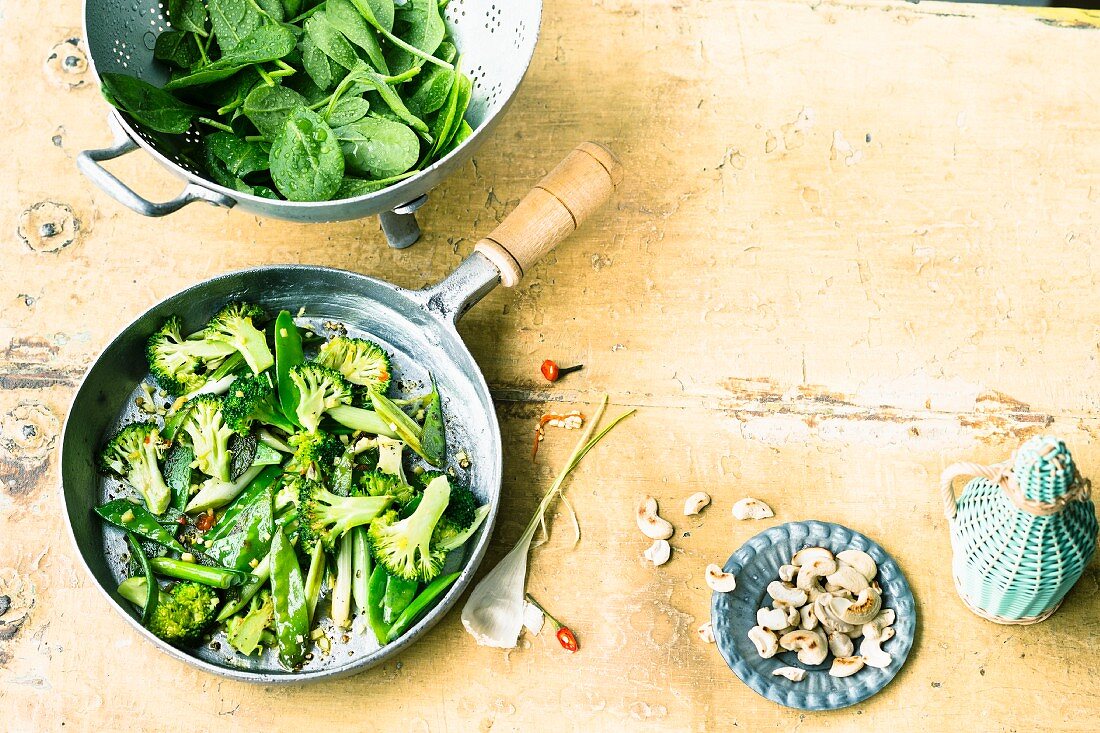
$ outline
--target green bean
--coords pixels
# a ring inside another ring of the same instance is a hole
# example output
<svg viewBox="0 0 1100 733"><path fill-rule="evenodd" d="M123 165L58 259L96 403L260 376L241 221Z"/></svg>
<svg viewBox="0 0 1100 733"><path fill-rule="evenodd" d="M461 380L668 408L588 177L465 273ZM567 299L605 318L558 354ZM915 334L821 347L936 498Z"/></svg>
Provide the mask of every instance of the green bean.
<svg viewBox="0 0 1100 733"><path fill-rule="evenodd" d="M459 576L460 571L452 574L438 577L423 590L392 624L387 635L387 643L395 640L405 633L419 617Z"/></svg>
<svg viewBox="0 0 1100 733"><path fill-rule="evenodd" d="M115 499L94 509L105 521L146 539L160 544L181 553L186 551L183 545L177 541L173 534L159 523L154 515L142 506L125 499Z"/></svg>
<svg viewBox="0 0 1100 733"><path fill-rule="evenodd" d="M243 584L247 581L249 574L239 571L216 567L205 566L197 563L163 557L150 559L152 570L161 575L181 580L192 581L217 588L224 589Z"/></svg>
<svg viewBox="0 0 1100 733"><path fill-rule="evenodd" d="M296 411L299 398L298 391L290 378L290 370L305 361L303 352L301 335L288 311L282 310L276 318L274 334L276 363L276 372L280 405L285 416L293 423L300 426Z"/></svg>

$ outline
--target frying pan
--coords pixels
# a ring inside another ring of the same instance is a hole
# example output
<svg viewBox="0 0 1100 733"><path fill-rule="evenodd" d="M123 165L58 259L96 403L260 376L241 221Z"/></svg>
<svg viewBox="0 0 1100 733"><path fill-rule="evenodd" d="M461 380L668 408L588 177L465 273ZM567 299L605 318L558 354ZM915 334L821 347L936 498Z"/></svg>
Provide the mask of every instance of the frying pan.
<svg viewBox="0 0 1100 733"><path fill-rule="evenodd" d="M499 508L502 465L499 429L488 387L455 327L461 316L499 283L513 287L528 267L553 248L608 199L622 177L622 168L611 152L593 143L582 143L551 171L448 277L425 290L411 291L362 274L315 266L265 266L221 275L193 286L157 304L124 329L91 366L74 398L62 436L61 469L66 520L75 546L89 574L111 604L149 641L168 654L206 671L236 679L267 684L333 678L368 668L401 652L435 625L460 598L486 551ZM238 655L219 633L212 642L189 652L169 646L142 627L133 608L116 593L124 572L124 540L121 532L100 522L91 510L107 497L127 493L116 480L96 476L93 458L109 434L126 422L140 417L133 400L147 376L144 346L147 337L173 313L182 317L186 331L198 328L226 302L239 299L257 303L270 312L305 309L305 318L319 333L329 319L346 325L351 335L366 336L380 343L392 354L398 392L417 392L432 375L439 386L448 438L448 461L479 499L492 507L481 529L465 546L465 557L451 559L462 573L439 603L403 637L380 649L370 633L351 633L349 642L343 642L344 631L334 630L322 608L322 627L333 644L330 654L315 654L299 671L281 669L273 649L258 658ZM470 459L457 466L454 457L462 451Z"/></svg>

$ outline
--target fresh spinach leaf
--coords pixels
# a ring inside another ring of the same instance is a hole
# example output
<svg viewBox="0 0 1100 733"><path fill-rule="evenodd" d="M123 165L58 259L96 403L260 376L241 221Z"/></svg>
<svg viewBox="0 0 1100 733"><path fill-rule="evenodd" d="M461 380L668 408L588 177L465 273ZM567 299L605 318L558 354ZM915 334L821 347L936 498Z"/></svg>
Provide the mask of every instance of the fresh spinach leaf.
<svg viewBox="0 0 1100 733"><path fill-rule="evenodd" d="M455 80L456 72L442 67L435 66L421 74L411 93L406 99L406 105L410 112L422 118L438 110L446 103L451 87Z"/></svg>
<svg viewBox="0 0 1100 733"><path fill-rule="evenodd" d="M416 165L420 152L420 142L416 134L406 125L378 118L369 117L335 130L345 161L346 168L349 172L375 179L383 179L403 173Z"/></svg>
<svg viewBox="0 0 1100 733"><path fill-rule="evenodd" d="M286 18L285 9L281 0L256 0L257 5L273 22L282 23Z"/></svg>
<svg viewBox="0 0 1100 733"><path fill-rule="evenodd" d="M182 69L189 69L202 58L195 43L195 37L190 33L179 31L169 30L161 33L156 39L154 49L154 59L167 63Z"/></svg>
<svg viewBox="0 0 1100 733"><path fill-rule="evenodd" d="M198 109L179 100L169 93L135 77L112 73L105 73L101 75L103 96L114 106L126 112L137 122L158 132L182 134L189 129L193 118L199 113Z"/></svg>
<svg viewBox="0 0 1100 733"><path fill-rule="evenodd" d="M244 140L230 133L222 131L216 131L206 136L204 142L211 153L221 161L229 172L238 177L242 177L258 171L267 170L269 163L269 158L268 154L259 143Z"/></svg>
<svg viewBox="0 0 1100 733"><path fill-rule="evenodd" d="M273 139L283 130L287 117L294 108L307 106L306 99L293 90L282 86L269 87L264 84L252 90L242 105L242 112L253 124L264 138Z"/></svg>
<svg viewBox="0 0 1100 733"><path fill-rule="evenodd" d="M354 49L345 37L329 22L327 13L316 13L306 20L304 27L306 33L316 46L335 62L346 69L354 69L360 62Z"/></svg>
<svg viewBox="0 0 1100 733"><path fill-rule="evenodd" d="M395 13L393 0L351 0L355 7L369 23L385 33L391 32L393 28Z"/></svg>
<svg viewBox="0 0 1100 733"><path fill-rule="evenodd" d="M381 99L401 120L424 136L428 137L429 129L425 122L410 112L395 90L383 78L364 64L357 69L356 76L357 80L369 85L377 92Z"/></svg>
<svg viewBox="0 0 1100 733"><path fill-rule="evenodd" d="M388 75L389 70L382 50L371 26L353 4L351 0L327 0L324 13L330 23L354 44L360 47L366 54L370 62L378 72Z"/></svg>
<svg viewBox="0 0 1100 733"><path fill-rule="evenodd" d="M204 38L208 36L206 28L207 12L202 0L168 0L168 17L173 28L177 31L189 31L195 33Z"/></svg>
<svg viewBox="0 0 1100 733"><path fill-rule="evenodd" d="M261 15L249 0L206 0L214 35L223 54L227 53L233 49L246 37L260 26L262 22Z"/></svg>
<svg viewBox="0 0 1100 733"><path fill-rule="evenodd" d="M410 0L400 12L401 20L407 24L407 30L403 35L406 42L427 55L432 55L446 36L446 27L440 15L437 0ZM422 61L408 49L401 47L395 49L391 71L396 74L400 73L415 65L419 65Z"/></svg>
<svg viewBox="0 0 1100 733"><path fill-rule="evenodd" d="M215 82L233 75L246 67L279 59L288 54L294 49L296 43L293 34L284 27L270 24L257 28L239 41L232 51L227 52L219 60L192 70L189 74L174 78L164 86L166 90L178 89Z"/></svg>
<svg viewBox="0 0 1100 733"><path fill-rule="evenodd" d="M366 116L370 108L369 102L361 97L345 96L339 100L326 117L326 121L331 127L335 128L350 124L359 120Z"/></svg>
<svg viewBox="0 0 1100 733"><path fill-rule="evenodd" d="M333 198L335 200L353 198L376 192L416 174L416 171L409 171L386 179L374 180L367 180L354 177L345 177Z"/></svg>
<svg viewBox="0 0 1100 733"><path fill-rule="evenodd" d="M460 124L455 134L451 139L446 148L442 154L445 155L455 149L473 133L473 129L466 120L463 119Z"/></svg>
<svg viewBox="0 0 1100 733"><path fill-rule="evenodd" d="M323 90L329 90L336 82L336 75L332 68L332 63L327 55L318 47L310 36L306 35L300 41L298 47L301 54L305 71L318 87Z"/></svg>
<svg viewBox="0 0 1100 733"><path fill-rule="evenodd" d="M274 140L270 155L270 166L272 179L279 191L291 201L320 201L330 199L339 187L343 178L345 163L339 142L331 129L317 114L304 107L298 107L290 113L281 132Z"/></svg>
<svg viewBox="0 0 1100 733"><path fill-rule="evenodd" d="M472 88L472 84L465 75L459 74L452 85L447 101L436 115L432 122L430 133L434 141L421 161L421 168L434 160L457 130L469 100Z"/></svg>

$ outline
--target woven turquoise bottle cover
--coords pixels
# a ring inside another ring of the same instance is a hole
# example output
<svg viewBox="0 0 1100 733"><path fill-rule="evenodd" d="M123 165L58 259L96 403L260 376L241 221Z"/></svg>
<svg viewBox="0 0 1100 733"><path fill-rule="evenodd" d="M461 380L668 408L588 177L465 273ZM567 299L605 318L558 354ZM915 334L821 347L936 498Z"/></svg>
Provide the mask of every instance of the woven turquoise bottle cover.
<svg viewBox="0 0 1100 733"><path fill-rule="evenodd" d="M1063 442L1049 436L1039 436L1028 441L1018 450L1015 458L1013 475L1025 501L1048 504L1068 493L1073 487L1077 478L1074 464L1071 454Z"/></svg>

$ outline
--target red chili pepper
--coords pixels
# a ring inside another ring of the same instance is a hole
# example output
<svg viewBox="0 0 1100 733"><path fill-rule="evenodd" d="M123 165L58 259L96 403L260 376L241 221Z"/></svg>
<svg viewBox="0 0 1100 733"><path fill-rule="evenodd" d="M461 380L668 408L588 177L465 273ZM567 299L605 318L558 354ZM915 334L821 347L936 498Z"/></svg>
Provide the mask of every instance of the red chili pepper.
<svg viewBox="0 0 1100 733"><path fill-rule="evenodd" d="M567 651L571 653L577 652L579 648L579 644L575 635L568 627L562 624L535 600L530 594L526 594L526 598L548 618L555 625L556 629L555 635L561 646Z"/></svg>
<svg viewBox="0 0 1100 733"><path fill-rule="evenodd" d="M543 362L541 366L541 372L545 379L551 382L556 382L562 377L568 374L582 369L584 365L577 365L564 368L560 368L556 362L548 359Z"/></svg>
<svg viewBox="0 0 1100 733"><path fill-rule="evenodd" d="M198 530L204 532L212 528L214 524L214 516L212 512L208 512L200 515L195 521L195 525Z"/></svg>
<svg viewBox="0 0 1100 733"><path fill-rule="evenodd" d="M576 637L568 627L562 626L557 629L556 636L559 642L564 649L572 653L578 651L579 647Z"/></svg>

